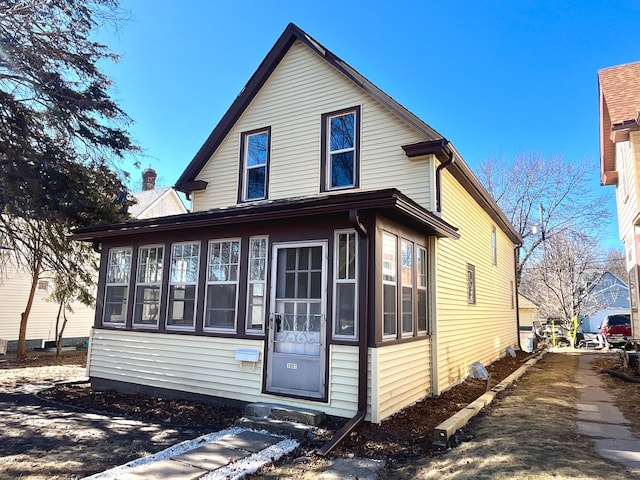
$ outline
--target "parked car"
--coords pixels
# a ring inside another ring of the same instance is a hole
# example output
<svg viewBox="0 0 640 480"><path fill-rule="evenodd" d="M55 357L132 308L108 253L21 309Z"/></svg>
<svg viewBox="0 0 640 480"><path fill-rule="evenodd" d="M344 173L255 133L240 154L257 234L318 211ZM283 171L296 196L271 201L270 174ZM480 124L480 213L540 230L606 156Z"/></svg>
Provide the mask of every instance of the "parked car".
<svg viewBox="0 0 640 480"><path fill-rule="evenodd" d="M599 329L598 333L609 345L616 346L621 346L625 344L628 338L631 338L632 334L631 329L631 321L630 314L614 314L605 317Z"/></svg>

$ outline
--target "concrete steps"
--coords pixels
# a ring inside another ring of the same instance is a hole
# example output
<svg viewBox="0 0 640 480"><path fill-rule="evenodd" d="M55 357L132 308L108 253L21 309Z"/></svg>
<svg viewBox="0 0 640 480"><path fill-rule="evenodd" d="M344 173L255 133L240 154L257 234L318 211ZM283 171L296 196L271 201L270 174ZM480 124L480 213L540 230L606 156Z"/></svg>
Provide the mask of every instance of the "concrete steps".
<svg viewBox="0 0 640 480"><path fill-rule="evenodd" d="M245 406L245 416L236 421L236 426L258 430L264 430L278 435L282 435L300 440L310 438L313 434L313 428L321 424L325 417L323 412L307 409L294 408L283 405L267 403L252 403Z"/></svg>

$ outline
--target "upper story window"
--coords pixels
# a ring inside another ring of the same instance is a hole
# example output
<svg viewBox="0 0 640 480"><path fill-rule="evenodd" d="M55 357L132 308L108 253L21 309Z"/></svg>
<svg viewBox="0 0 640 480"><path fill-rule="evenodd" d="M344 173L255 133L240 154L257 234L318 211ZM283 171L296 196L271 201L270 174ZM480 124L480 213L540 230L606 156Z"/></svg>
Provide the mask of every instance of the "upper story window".
<svg viewBox="0 0 640 480"><path fill-rule="evenodd" d="M240 255L240 240L209 241L209 250L206 295L204 329L214 329L235 330L237 309L238 280Z"/></svg>
<svg viewBox="0 0 640 480"><path fill-rule="evenodd" d="M105 287L104 310L103 323L124 326L126 321L129 291L129 283L131 270L132 252L132 248L128 247L122 247L118 248L113 248L109 250Z"/></svg>
<svg viewBox="0 0 640 480"><path fill-rule="evenodd" d="M138 266L137 271L133 323L134 326L152 327L157 327L160 308L163 259L164 246L145 246L139 248L138 255Z"/></svg>
<svg viewBox="0 0 640 480"><path fill-rule="evenodd" d="M200 242L195 242L173 244L172 247L169 280L169 298L167 316L167 327L177 329L195 329L195 311L197 287L199 268Z"/></svg>
<svg viewBox="0 0 640 480"><path fill-rule="evenodd" d="M321 191L359 187L359 140L360 106L351 109L322 115L322 178Z"/></svg>
<svg viewBox="0 0 640 480"><path fill-rule="evenodd" d="M268 171L270 144L270 128L249 132L242 133L241 160L241 179L239 193L239 202L266 199L268 194Z"/></svg>

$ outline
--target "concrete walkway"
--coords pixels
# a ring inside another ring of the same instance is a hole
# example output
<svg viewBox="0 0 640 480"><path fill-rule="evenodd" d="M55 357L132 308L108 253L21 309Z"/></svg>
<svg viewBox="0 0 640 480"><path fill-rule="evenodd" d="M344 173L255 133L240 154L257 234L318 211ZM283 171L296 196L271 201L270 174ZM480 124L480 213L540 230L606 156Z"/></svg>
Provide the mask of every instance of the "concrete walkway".
<svg viewBox="0 0 640 480"><path fill-rule="evenodd" d="M613 396L607 392L601 379L591 367L592 356L584 353L580 358L577 371L574 379L578 390L578 413L577 424L579 433L589 437L594 441L596 450L601 456L623 465L636 473L640 473L640 440L633 437L629 428L630 423L615 405Z"/></svg>
<svg viewBox="0 0 640 480"><path fill-rule="evenodd" d="M242 428L231 428L218 432L202 436L192 440L183 442L153 455L137 459L124 465L85 478L85 480L139 480L156 479L189 480L238 479L256 471L266 464L270 463L296 448L300 444L296 441L264 432L258 432Z"/></svg>

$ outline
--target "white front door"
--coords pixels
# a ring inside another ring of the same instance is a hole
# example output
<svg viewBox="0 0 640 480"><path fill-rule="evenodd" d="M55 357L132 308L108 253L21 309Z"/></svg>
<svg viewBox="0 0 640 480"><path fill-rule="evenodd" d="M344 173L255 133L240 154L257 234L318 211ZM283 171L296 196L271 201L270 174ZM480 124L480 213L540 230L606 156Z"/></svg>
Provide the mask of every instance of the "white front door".
<svg viewBox="0 0 640 480"><path fill-rule="evenodd" d="M326 309L327 242L308 242L292 244L274 244L271 285L270 317L268 341L267 391L298 396L317 398L325 398Z"/></svg>

